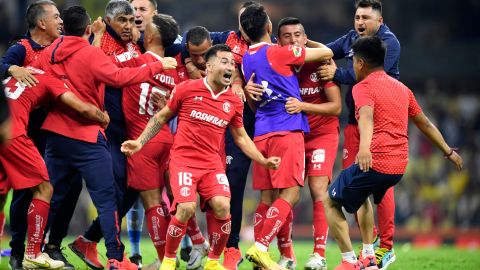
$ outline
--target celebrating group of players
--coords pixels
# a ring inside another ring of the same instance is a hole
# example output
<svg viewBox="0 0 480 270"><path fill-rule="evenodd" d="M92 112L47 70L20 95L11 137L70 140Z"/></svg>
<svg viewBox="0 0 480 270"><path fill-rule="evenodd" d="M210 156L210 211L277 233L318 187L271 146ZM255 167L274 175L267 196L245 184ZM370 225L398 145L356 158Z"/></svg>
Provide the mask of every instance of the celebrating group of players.
<svg viewBox="0 0 480 270"><path fill-rule="evenodd" d="M422 112L410 90L399 81L400 43L383 22L381 3L376 0L356 0L355 29L326 46L308 39L299 19L291 17L280 19L275 39L271 22L262 4L247 1L239 8L239 31L210 32L202 26L193 27L180 39L178 25L172 16L157 13L156 0L112 0L107 4L104 17L92 22L84 7L76 6L64 10L61 17L54 3L48 0L38 0L27 9L28 35L11 47L2 58L0 73L7 76L3 83L10 108L11 133L0 151L1 194L3 199L10 188L15 189L10 211L12 236L10 265L12 269L74 269L60 251L84 180L99 215L86 232L68 245L91 269L104 269L95 246L104 237L109 269L138 269L141 265L139 237L143 223L143 204L147 228L161 264L153 264L148 267L173 270L177 267L177 249L187 234L192 246L186 257L187 269L202 267L208 270L237 269L243 258L238 246L242 212L242 204L248 169L253 159L253 189L262 191L253 222L256 243L245 252L255 269L296 269L296 261L292 243L292 209L298 201L304 180L308 180L313 206L314 250L303 268L313 270L326 270L325 248L329 229L342 251L342 262L336 269L384 269L396 258L393 250L394 216L393 186L402 178L408 159L408 118L459 168L463 160L444 140L438 130ZM334 181L332 173L339 142L340 84L350 85L346 101L349 111L349 122L344 131L343 171ZM352 247L342 206L348 213L357 213L363 245L358 259ZM126 214L128 218L132 257L126 257L120 235L120 222ZM197 194L206 217L208 237L204 237L196 222ZM372 193L378 206L379 231L374 228L372 208L368 198ZM276 237L281 257L277 263L268 254L269 245ZM332 59L347 59L347 68L337 67ZM47 229L49 238L43 245ZM218 261L223 252L223 265Z"/></svg>

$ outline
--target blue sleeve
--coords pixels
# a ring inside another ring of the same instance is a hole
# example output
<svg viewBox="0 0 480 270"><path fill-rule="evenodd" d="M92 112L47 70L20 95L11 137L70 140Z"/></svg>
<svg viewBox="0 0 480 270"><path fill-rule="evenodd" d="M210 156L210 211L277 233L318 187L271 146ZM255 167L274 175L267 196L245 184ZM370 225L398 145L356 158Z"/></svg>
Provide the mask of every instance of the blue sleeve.
<svg viewBox="0 0 480 270"><path fill-rule="evenodd" d="M210 36L213 45L218 44L225 44L228 38L228 37L232 31L225 31L223 32L210 32Z"/></svg>
<svg viewBox="0 0 480 270"><path fill-rule="evenodd" d="M8 70L11 65L23 66L24 61L26 56L26 51L25 47L19 44L14 44L16 45L11 46L4 55L1 60L0 71L0 75L5 75L3 76L8 77L9 75L7 74Z"/></svg>
<svg viewBox="0 0 480 270"><path fill-rule="evenodd" d="M331 49L334 55L333 58L335 60L339 59L343 59L345 56L344 46L347 39L347 34L332 42L327 44L326 46Z"/></svg>
<svg viewBox="0 0 480 270"><path fill-rule="evenodd" d="M384 63L384 69L386 73L393 77L397 79L399 79L399 66L400 52L401 50L399 40L394 37L390 37L388 38L383 40L386 44L386 49L387 47Z"/></svg>
<svg viewBox="0 0 480 270"><path fill-rule="evenodd" d="M334 75L334 81L339 83L342 84L349 85L353 85L357 83L356 78L352 67L345 68L339 67L337 67L337 69Z"/></svg>

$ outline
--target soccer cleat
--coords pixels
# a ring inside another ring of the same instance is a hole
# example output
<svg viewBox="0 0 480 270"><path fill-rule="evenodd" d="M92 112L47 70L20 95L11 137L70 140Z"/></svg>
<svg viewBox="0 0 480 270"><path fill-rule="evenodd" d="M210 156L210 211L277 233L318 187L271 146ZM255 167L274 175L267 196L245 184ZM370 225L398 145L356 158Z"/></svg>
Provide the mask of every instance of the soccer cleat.
<svg viewBox="0 0 480 270"><path fill-rule="evenodd" d="M31 257L27 255L25 255L23 260L22 263L23 269L63 269L64 265L64 263L63 262L59 260L55 260L49 257L49 255L45 253L41 253L36 257Z"/></svg>
<svg viewBox="0 0 480 270"><path fill-rule="evenodd" d="M138 266L132 262L124 256L123 260L121 261L119 261L115 259L109 259L107 265L107 269L112 270L138 270Z"/></svg>
<svg viewBox="0 0 480 270"><path fill-rule="evenodd" d="M366 270L377 270L379 269L377 265L376 260L374 255L370 255L363 258L361 259L364 266Z"/></svg>
<svg viewBox="0 0 480 270"><path fill-rule="evenodd" d="M16 254L12 253L10 257L9 264L10 269L13 270L23 270L22 262L23 260L23 256L19 254Z"/></svg>
<svg viewBox="0 0 480 270"><path fill-rule="evenodd" d="M155 259L152 263L139 267L139 269L144 270L159 270L161 264L159 260L157 259Z"/></svg>
<svg viewBox="0 0 480 270"><path fill-rule="evenodd" d="M183 261L188 262L189 260L189 255L192 250L192 242L190 238L186 234L182 240L181 244L180 257Z"/></svg>
<svg viewBox="0 0 480 270"><path fill-rule="evenodd" d="M365 269L362 262L359 260L355 263L350 263L346 261L342 261L342 263L336 267L335 266L335 270L365 270Z"/></svg>
<svg viewBox="0 0 480 270"><path fill-rule="evenodd" d="M388 266L396 260L396 256L393 249L390 250L386 248L377 248L375 252L376 261L379 269L387 269Z"/></svg>
<svg viewBox="0 0 480 270"><path fill-rule="evenodd" d="M372 244L373 244L374 248L375 249L379 248L380 244L380 239L379 235L376 235L376 236Z"/></svg>
<svg viewBox="0 0 480 270"><path fill-rule="evenodd" d="M257 266L266 270L287 270L283 267L282 267L272 260L271 259L268 252L263 252L258 249L254 244L253 246L248 249L246 253L246 258L251 262L257 265Z"/></svg>
<svg viewBox="0 0 480 270"><path fill-rule="evenodd" d="M66 270L72 270L76 268L70 263L68 261L65 257L62 251L65 248L60 248L54 245L46 244L48 245L45 245L43 252L47 254L52 259L58 261L62 261L64 264L63 269Z"/></svg>
<svg viewBox="0 0 480 270"><path fill-rule="evenodd" d="M314 253L310 255L304 267L305 270L327 270L327 266L326 259L318 254L319 253Z"/></svg>
<svg viewBox="0 0 480 270"><path fill-rule="evenodd" d="M231 248L225 248L224 251L224 258L223 265L226 269L231 270L237 270L239 265L241 264L243 260L242 255L240 249L238 249L234 247L229 247Z"/></svg>
<svg viewBox="0 0 480 270"><path fill-rule="evenodd" d="M175 270L176 266L176 258L170 258L164 257L164 258L161 264L160 269L161 270Z"/></svg>
<svg viewBox="0 0 480 270"><path fill-rule="evenodd" d="M226 268L222 265L220 264L218 260L210 260L210 259L206 261L204 268L204 270L226 270Z"/></svg>
<svg viewBox="0 0 480 270"><path fill-rule="evenodd" d="M206 241L202 244L198 245L193 245L192 249L189 255L189 259L187 263L186 270L191 270L196 269L200 267L202 263L202 259L208 255L209 249L209 245Z"/></svg>
<svg viewBox="0 0 480 270"><path fill-rule="evenodd" d="M295 260L282 255L277 263L277 264L286 269L292 270L296 269L296 262Z"/></svg>
<svg viewBox="0 0 480 270"><path fill-rule="evenodd" d="M72 252L78 256L82 260L90 267L95 270L99 270L103 269L103 264L99 261L98 256L97 243L95 242L89 241L81 235L74 239L76 240L68 245Z"/></svg>
<svg viewBox="0 0 480 270"><path fill-rule="evenodd" d="M130 257L129 258L130 261L135 264L139 266L140 268L142 265L142 256L139 254L135 254Z"/></svg>

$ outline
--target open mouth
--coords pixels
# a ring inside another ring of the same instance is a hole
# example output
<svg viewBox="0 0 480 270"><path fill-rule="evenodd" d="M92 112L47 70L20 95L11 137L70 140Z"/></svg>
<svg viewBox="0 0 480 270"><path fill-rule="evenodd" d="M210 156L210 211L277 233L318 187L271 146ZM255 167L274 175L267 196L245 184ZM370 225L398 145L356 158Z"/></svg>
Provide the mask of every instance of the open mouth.
<svg viewBox="0 0 480 270"><path fill-rule="evenodd" d="M358 32L363 34L364 33L366 29L363 27L359 27L358 30Z"/></svg>
<svg viewBox="0 0 480 270"><path fill-rule="evenodd" d="M223 76L224 79L228 82L230 82L232 75L231 73L225 73Z"/></svg>
<svg viewBox="0 0 480 270"><path fill-rule="evenodd" d="M135 24L138 26L142 24L143 20L135 20Z"/></svg>

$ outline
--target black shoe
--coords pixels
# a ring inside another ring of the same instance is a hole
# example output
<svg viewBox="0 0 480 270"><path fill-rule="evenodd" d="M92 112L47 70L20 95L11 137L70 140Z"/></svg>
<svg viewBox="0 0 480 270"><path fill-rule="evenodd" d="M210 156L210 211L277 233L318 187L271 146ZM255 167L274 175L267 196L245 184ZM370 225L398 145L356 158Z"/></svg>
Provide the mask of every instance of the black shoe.
<svg viewBox="0 0 480 270"><path fill-rule="evenodd" d="M52 245L47 245L49 244L45 245L43 252L48 254L50 258L64 262L64 266L63 269L68 270L74 270L75 268L72 264L68 262L68 261L65 257L62 251L59 247Z"/></svg>
<svg viewBox="0 0 480 270"><path fill-rule="evenodd" d="M181 248L180 255L180 257L183 261L188 262L190 258L190 253L192 249L192 247L190 246L188 246L184 248Z"/></svg>
<svg viewBox="0 0 480 270"><path fill-rule="evenodd" d="M22 262L23 260L23 253L22 255L16 254L11 254L9 262L9 266L11 270L23 270Z"/></svg>
<svg viewBox="0 0 480 270"><path fill-rule="evenodd" d="M133 263L139 266L140 268L142 265L142 256L139 254L134 254L133 256L129 257L129 260Z"/></svg>

